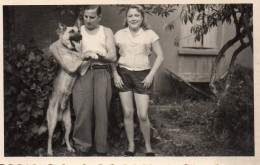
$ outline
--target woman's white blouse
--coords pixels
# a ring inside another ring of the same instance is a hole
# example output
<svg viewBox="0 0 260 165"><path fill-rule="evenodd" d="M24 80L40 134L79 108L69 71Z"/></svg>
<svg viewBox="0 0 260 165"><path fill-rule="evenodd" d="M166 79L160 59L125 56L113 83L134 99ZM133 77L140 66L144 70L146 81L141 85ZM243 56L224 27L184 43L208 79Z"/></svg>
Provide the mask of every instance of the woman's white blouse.
<svg viewBox="0 0 260 165"><path fill-rule="evenodd" d="M115 34L115 38L116 44L119 49L119 51L120 57L118 62L119 66L133 71L139 71L149 69L151 69L149 58L149 55L151 55L152 49L152 43L158 40L159 38L157 34L153 31L149 29L144 31L141 27L135 36L132 35L129 28L128 27L120 30Z"/></svg>

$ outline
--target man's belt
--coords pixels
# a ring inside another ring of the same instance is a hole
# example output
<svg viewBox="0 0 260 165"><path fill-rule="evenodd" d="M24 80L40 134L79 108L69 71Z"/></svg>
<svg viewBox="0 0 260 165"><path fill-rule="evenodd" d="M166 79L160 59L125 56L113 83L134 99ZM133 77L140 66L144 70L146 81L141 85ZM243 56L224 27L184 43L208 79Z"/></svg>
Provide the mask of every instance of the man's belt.
<svg viewBox="0 0 260 165"><path fill-rule="evenodd" d="M104 65L92 64L91 66L90 64L90 69L108 69L111 67L107 64L108 65Z"/></svg>

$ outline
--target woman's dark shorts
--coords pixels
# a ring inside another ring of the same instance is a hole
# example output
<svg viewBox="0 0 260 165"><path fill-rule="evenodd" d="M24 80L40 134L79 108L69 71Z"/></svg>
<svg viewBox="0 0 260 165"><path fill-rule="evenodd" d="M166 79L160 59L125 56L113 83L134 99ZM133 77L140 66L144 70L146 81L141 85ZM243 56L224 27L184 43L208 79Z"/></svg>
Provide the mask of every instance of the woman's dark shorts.
<svg viewBox="0 0 260 165"><path fill-rule="evenodd" d="M152 94L152 83L150 87L146 89L144 88L143 87L144 83L141 82L146 78L146 76L149 74L150 70L151 69L139 71L131 71L127 69L123 68L119 68L118 71L118 72L122 79L124 83L123 88L124 89L118 89L119 92L133 91L133 92L141 94L145 94L149 95Z"/></svg>

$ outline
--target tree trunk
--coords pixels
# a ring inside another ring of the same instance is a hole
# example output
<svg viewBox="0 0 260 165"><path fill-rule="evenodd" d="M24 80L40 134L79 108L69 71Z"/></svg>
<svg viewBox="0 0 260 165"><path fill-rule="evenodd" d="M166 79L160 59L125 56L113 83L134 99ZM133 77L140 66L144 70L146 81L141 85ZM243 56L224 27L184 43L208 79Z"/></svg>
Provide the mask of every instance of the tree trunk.
<svg viewBox="0 0 260 165"><path fill-rule="evenodd" d="M4 39L4 48L10 48L14 46L14 8L10 6L5 6L4 5L3 10L4 18L3 16L4 22L4 31L3 35Z"/></svg>
<svg viewBox="0 0 260 165"><path fill-rule="evenodd" d="M222 95L223 96L225 96L227 92L227 90L229 87L231 83L231 81L234 71L236 64L237 57L241 51L242 51L246 48L252 44L248 43L246 44L242 44L238 49L237 48L233 54L230 64L228 74L227 81L226 79L224 91Z"/></svg>
<svg viewBox="0 0 260 165"><path fill-rule="evenodd" d="M209 86L213 94L215 94L216 97L219 92L216 87L214 83L216 79L216 76L219 63L225 52L233 45L238 41L240 37L238 36L240 35L236 35L233 39L229 40L221 49L218 54L215 60L214 61L212 68L211 76L210 78L210 82Z"/></svg>

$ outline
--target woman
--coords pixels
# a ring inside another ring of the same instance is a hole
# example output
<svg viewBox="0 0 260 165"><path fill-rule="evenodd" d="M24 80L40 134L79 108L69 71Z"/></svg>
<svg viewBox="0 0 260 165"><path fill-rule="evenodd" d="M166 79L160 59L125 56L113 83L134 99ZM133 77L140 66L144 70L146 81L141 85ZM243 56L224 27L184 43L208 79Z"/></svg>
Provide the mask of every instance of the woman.
<svg viewBox="0 0 260 165"><path fill-rule="evenodd" d="M164 56L159 42L159 38L155 32L149 29L147 25L144 21L145 17L143 8L139 5L130 5L126 11L126 15L125 28L118 31L115 35L116 44L118 48L120 57L118 61L119 67L118 72L115 66L112 67L115 86L119 89L119 93L124 113L124 123L127 137L129 143L127 151L125 152L125 156L134 156L135 151L134 136L134 122L133 118L134 112L134 100L136 104L137 113L140 123L141 130L144 138L146 153L147 156L155 156L150 143L150 122L148 116L148 110L149 96L152 92L152 85L153 79L164 59ZM149 58L152 52L157 56L152 69L150 65Z"/></svg>

